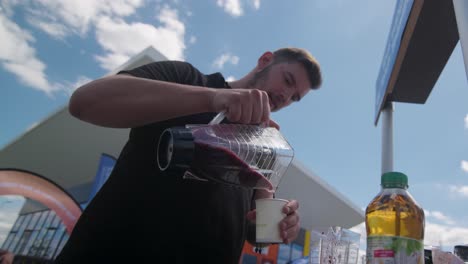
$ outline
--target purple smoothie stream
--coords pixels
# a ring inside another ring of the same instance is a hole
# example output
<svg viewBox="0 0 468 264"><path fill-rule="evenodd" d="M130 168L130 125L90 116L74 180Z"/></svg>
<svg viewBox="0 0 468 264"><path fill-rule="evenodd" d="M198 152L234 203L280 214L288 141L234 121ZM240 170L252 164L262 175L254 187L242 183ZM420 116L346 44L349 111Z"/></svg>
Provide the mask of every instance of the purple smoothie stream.
<svg viewBox="0 0 468 264"><path fill-rule="evenodd" d="M260 173L253 169L233 152L226 148L209 144L202 142L196 141L194 149L194 157L191 168L194 173L214 181L243 186L244 187L265 189L273 191L273 187L270 181Z"/></svg>

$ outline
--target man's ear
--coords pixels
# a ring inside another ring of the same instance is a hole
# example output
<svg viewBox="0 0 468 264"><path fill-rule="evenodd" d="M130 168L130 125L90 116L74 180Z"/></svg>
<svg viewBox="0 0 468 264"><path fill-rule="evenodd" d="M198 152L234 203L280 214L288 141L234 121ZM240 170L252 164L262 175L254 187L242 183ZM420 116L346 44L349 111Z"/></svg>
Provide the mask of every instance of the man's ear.
<svg viewBox="0 0 468 264"><path fill-rule="evenodd" d="M264 69L267 66L273 61L273 53L269 51L266 51L258 60L257 69L260 70Z"/></svg>

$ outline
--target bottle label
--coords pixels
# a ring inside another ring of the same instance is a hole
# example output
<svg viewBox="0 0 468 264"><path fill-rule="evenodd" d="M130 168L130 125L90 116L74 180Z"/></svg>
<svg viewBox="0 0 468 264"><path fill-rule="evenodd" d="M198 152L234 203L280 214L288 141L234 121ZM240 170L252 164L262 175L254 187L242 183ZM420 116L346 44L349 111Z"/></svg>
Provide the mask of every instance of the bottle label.
<svg viewBox="0 0 468 264"><path fill-rule="evenodd" d="M371 236L367 238L367 250L366 255L367 259L366 264L424 264L424 246L422 241L417 240L404 237L392 236Z"/></svg>

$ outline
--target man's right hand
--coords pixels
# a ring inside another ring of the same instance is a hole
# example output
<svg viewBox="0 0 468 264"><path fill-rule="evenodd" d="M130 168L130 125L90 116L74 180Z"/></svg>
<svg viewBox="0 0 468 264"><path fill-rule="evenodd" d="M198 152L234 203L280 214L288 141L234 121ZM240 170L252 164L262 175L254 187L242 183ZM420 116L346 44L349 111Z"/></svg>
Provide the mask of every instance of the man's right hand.
<svg viewBox="0 0 468 264"><path fill-rule="evenodd" d="M270 104L268 94L264 91L253 89L217 89L212 99L212 107L217 112L225 111L226 118L231 122L246 124L254 124L269 123L270 117Z"/></svg>

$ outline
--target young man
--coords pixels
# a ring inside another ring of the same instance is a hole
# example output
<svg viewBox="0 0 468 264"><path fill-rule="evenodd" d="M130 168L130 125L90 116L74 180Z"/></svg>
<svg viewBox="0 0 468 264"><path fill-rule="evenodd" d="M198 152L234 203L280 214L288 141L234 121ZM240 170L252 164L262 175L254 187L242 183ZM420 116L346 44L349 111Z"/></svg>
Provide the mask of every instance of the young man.
<svg viewBox="0 0 468 264"><path fill-rule="evenodd" d="M305 50L294 48L286 48L261 55L254 69L241 79L228 83L220 73L205 75L188 63L175 61L156 62L128 71L93 81L77 89L70 99L69 109L72 115L86 122L101 126L120 128L131 128L129 139L121 153L111 176L85 210L56 263L108 263L119 260L127 260L132 263L189 263L238 263L243 245L249 232L247 225L255 220L255 212L252 205L255 198L267 195L259 191L255 193L249 189L202 181L182 179L182 172L167 171L161 172L156 164L156 147L160 135L166 128L191 124L207 124L218 112L225 111L227 121L235 123L278 125L270 120L270 112L278 110L302 98L312 89L317 89L321 84L321 74L318 62ZM297 201L291 199L282 210L287 214L279 226L284 242L288 243L295 239L300 227Z"/></svg>

